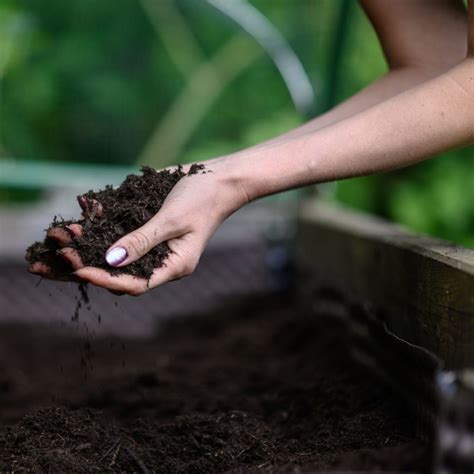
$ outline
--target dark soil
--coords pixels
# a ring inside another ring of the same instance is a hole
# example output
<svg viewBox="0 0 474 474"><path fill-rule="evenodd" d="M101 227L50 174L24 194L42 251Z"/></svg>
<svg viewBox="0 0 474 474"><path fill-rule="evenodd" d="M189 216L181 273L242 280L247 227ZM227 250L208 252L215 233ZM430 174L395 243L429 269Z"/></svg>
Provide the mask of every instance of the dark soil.
<svg viewBox="0 0 474 474"><path fill-rule="evenodd" d="M195 174L204 170L204 166L194 164L186 175L180 166L173 171L167 170L157 171L149 167L143 167L141 176L130 174L118 188L107 187L103 190L97 192L91 191L77 198L82 202L84 219L76 221L60 221L55 217L49 227L60 226L65 228L72 223L80 223L83 227L83 235L79 238L74 238L71 246L77 248L85 266L92 266L105 269L112 274L125 273L144 278L149 278L155 268L162 266L170 251L166 242L160 244L139 260L122 268L110 267L105 260L105 251L120 238L142 226L158 212L167 196L179 180L186 176ZM31 263L38 262L45 262L57 277L67 277L73 270L62 258L57 255L58 245L53 239L47 238L42 242L36 242L26 250L26 260Z"/></svg>
<svg viewBox="0 0 474 474"><path fill-rule="evenodd" d="M321 297L309 312L298 309L273 297L262 297L243 303L228 304L215 314L172 321L163 326L158 336L145 339L98 338L90 341L68 333L29 327L3 326L0 333L0 472L30 470L37 472L126 472L199 473L296 472L351 469L404 471L423 471L427 466L428 449L414 437L413 419L394 393L352 363L345 351L346 343L335 325L333 316L350 311L344 305Z"/></svg>

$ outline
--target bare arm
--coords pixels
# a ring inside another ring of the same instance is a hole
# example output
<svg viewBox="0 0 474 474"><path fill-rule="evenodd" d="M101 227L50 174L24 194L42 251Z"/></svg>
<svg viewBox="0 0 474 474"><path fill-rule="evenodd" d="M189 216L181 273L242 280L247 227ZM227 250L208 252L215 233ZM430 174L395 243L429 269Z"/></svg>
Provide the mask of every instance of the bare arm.
<svg viewBox="0 0 474 474"><path fill-rule="evenodd" d="M474 140L474 57L468 56L464 61L444 74L348 118L315 132L311 132L283 143L277 143L258 150L231 155L226 160L229 171L243 186L251 200L262 196L303 185L384 171L411 165L440 152L470 143Z"/></svg>
<svg viewBox="0 0 474 474"><path fill-rule="evenodd" d="M350 117L400 93L435 77L462 61L466 57L467 45L466 38L468 29L466 11L460 0L400 0L389 2L385 0L359 0L375 29L382 46L389 69L385 75L334 108L299 127L257 146L257 148L270 144L282 142L322 128Z"/></svg>
<svg viewBox="0 0 474 474"><path fill-rule="evenodd" d="M469 3L469 28L464 40L466 54L463 61L442 74L339 121L315 131L309 130L288 140L269 144L261 149L240 152L227 158L227 164L237 180L242 183L250 200L266 195L302 185L385 171L410 165L437 153L472 142L474 138L474 0ZM387 55L395 67L407 60L409 45L415 43L411 58L415 59L414 64L433 64L437 57L458 52L460 46L438 44L436 35L430 37L433 44L431 49L429 41L425 39L425 44L419 44L414 37L398 41L394 31L379 32ZM387 3L382 0L366 0L365 4L373 6ZM442 19L431 18L438 27ZM401 6L408 0L390 3ZM370 10L369 14L375 15L383 12ZM442 0L436 0L431 3L447 3ZM272 171L270 176L266 170L269 166Z"/></svg>
<svg viewBox="0 0 474 474"><path fill-rule="evenodd" d="M129 276L112 277L103 270L92 268L78 268L77 275L99 286L138 295L167 281L190 274L194 269L205 246L217 227L227 216L246 203L259 197L304 185L398 168L419 162L433 154L474 141L474 58L469 55L465 60L444 74L332 125L285 142L272 144L262 148L242 152L209 162L208 166L214 173L184 179L175 187L158 214L143 227L119 240L112 248L121 247L126 249L126 258L114 266L123 266L135 260L166 239L172 251L168 266L156 270L149 283Z"/></svg>
<svg viewBox="0 0 474 474"><path fill-rule="evenodd" d="M171 251L166 266L156 269L149 281L126 275L112 276L102 269L83 266L78 255L70 248L71 261L78 277L108 289L138 295L167 281L187 275L193 271L205 246L221 222L233 212L251 200L298 186L393 169L416 163L436 153L474 141L474 0L469 1L469 34L465 28L465 21L455 13L448 22L457 19L449 28L457 24L464 37L461 47L457 39L448 44L442 24L443 12L458 12L456 0L365 0L364 4L377 29L393 72L391 78L379 83L319 120L280 140L207 162L206 166L214 172L182 179L171 192L160 211L142 227L120 239L109 250L122 248L120 261L108 262L118 268L135 261L160 242L167 241ZM411 68L428 71L428 80L416 80L407 73L403 80L395 75L407 60L413 61ZM416 17L419 24L418 32L413 28L389 30L409 21L407 6L422 8ZM424 24L424 10L436 27L430 29L430 24ZM31 270L47 276L48 268L37 267ZM434 65L444 61L446 65L435 70ZM453 39L458 37L456 31L450 29Z"/></svg>

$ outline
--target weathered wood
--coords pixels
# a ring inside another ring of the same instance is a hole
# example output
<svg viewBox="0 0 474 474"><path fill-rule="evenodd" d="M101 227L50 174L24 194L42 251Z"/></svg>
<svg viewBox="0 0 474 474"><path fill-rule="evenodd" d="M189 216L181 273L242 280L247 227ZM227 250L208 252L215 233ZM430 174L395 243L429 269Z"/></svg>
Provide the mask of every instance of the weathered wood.
<svg viewBox="0 0 474 474"><path fill-rule="evenodd" d="M338 288L357 299L371 302L380 309L390 330L403 339L426 348L442 358L448 368L459 368L474 365L474 251L440 240L418 235L376 218L320 203L311 202L304 204L300 212L297 236L296 255L299 266L316 280L319 285Z"/></svg>

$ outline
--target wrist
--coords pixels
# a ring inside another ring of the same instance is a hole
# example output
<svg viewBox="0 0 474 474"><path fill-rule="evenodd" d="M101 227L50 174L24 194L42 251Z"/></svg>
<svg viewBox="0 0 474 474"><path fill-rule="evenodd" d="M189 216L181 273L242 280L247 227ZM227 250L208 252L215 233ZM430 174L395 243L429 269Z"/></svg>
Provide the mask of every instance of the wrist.
<svg viewBox="0 0 474 474"><path fill-rule="evenodd" d="M298 167L294 165L294 161L286 158L294 154L288 142L278 144L271 144L257 149L243 150L236 153L218 158L226 180L245 197L245 204L266 196L286 190L300 183L295 182L295 175L298 171Z"/></svg>
<svg viewBox="0 0 474 474"><path fill-rule="evenodd" d="M256 149L244 150L206 162L211 170L216 170L225 186L234 190L239 207L262 197L284 191L314 182L314 171L306 159L308 145L305 140L292 139L285 143L276 143ZM300 155L302 159L292 159L296 155Z"/></svg>
<svg viewBox="0 0 474 474"><path fill-rule="evenodd" d="M238 160L232 160L230 156L224 156L205 162L206 167L213 175L217 182L217 184L222 191L221 196L221 203L225 208L225 213L229 215L249 203L252 199L247 192L242 179L242 175Z"/></svg>

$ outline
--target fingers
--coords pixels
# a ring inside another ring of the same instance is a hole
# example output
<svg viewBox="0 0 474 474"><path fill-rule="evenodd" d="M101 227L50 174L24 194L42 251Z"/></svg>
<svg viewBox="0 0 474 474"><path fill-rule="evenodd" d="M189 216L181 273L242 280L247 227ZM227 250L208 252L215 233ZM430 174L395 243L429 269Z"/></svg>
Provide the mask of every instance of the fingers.
<svg viewBox="0 0 474 474"><path fill-rule="evenodd" d="M167 263L166 266L156 269L149 280L135 277L131 275L111 275L105 270L94 267L82 267L73 273L82 280L86 280L95 285L107 289L113 293L121 295L126 294L133 296L139 296L153 288L155 288L169 281L175 280L185 275L174 265Z"/></svg>
<svg viewBox="0 0 474 474"><path fill-rule="evenodd" d="M59 256L60 256L70 264L74 270L80 269L80 268L84 267L79 252L75 249L69 247L65 247L57 252Z"/></svg>
<svg viewBox="0 0 474 474"><path fill-rule="evenodd" d="M105 270L94 267L84 267L74 272L74 274L80 278L100 287L105 288L115 294L128 294L134 296L138 296L144 293L148 290L147 279L137 278L131 275L112 275Z"/></svg>
<svg viewBox="0 0 474 474"><path fill-rule="evenodd" d="M193 235L189 234L183 237L169 240L168 242L171 252L165 261L162 267L155 269L148 282L147 289L153 289L167 282L179 279L188 276L193 273L199 263L200 257L204 247Z"/></svg>
<svg viewBox="0 0 474 474"><path fill-rule="evenodd" d="M93 220L96 216L100 218L103 214L103 208L101 204L96 200L83 195L77 197L78 202L83 212L82 214L85 219Z"/></svg>
<svg viewBox="0 0 474 474"><path fill-rule="evenodd" d="M203 246L192 240L191 236L186 236L181 238L169 240L168 243L172 252L165 261L162 267L155 269L149 280L123 274L118 276L109 274L106 270L93 267L84 267L76 271L75 275L97 286L105 288L114 293L118 292L134 296L138 296L167 282L184 277L192 273L196 267L199 261Z"/></svg>
<svg viewBox="0 0 474 474"><path fill-rule="evenodd" d="M71 244L73 237L78 237L82 235L82 226L78 224L71 224L68 226L63 226L65 227L58 226L50 228L47 232L47 237L53 239L57 242L59 246L64 247Z"/></svg>
<svg viewBox="0 0 474 474"><path fill-rule="evenodd" d="M160 243L183 234L185 230L180 221L163 218L159 213L143 226L131 233L118 240L106 253L106 260L109 265L116 267L121 267L129 264L143 256Z"/></svg>
<svg viewBox="0 0 474 474"><path fill-rule="evenodd" d="M52 271L52 270L47 264L40 262L36 262L29 265L28 270L31 273L41 276L42 278L54 280L65 281L75 281L80 282L80 279L75 276L75 275L67 273L62 274L58 274Z"/></svg>
<svg viewBox="0 0 474 474"><path fill-rule="evenodd" d="M28 266L28 271L31 273L40 275L46 278L49 278L52 273L50 267L44 263L40 262L36 262L31 264Z"/></svg>
<svg viewBox="0 0 474 474"><path fill-rule="evenodd" d="M183 217L182 209L187 207L188 202L180 197L175 198L174 204L170 206L169 195L160 211L149 221L141 227L133 232L121 238L110 247L106 253L105 257L108 264L114 267L123 267L139 259L157 245L162 242L185 235L190 230L192 219L189 215ZM193 165L185 165L181 167L184 173L188 173ZM171 167L165 169L171 172L176 171L177 167ZM83 201L82 205L86 205Z"/></svg>
<svg viewBox="0 0 474 474"><path fill-rule="evenodd" d="M82 226L78 224L72 224L68 226L57 226L52 228L47 231L47 237L56 241L61 249L56 251L56 255L68 263L67 266L61 265L58 267L52 268L47 264L43 262L33 262L28 268L28 272L40 275L44 278L65 281L74 281L78 280L74 276L70 274L71 270L84 267L78 252L74 249L66 246L71 245L73 237L78 237L82 235Z"/></svg>
<svg viewBox="0 0 474 474"><path fill-rule="evenodd" d="M70 232L73 237L81 237L82 235L83 228L82 227L80 224L71 224L65 227Z"/></svg>
<svg viewBox="0 0 474 474"><path fill-rule="evenodd" d="M155 288L165 283L183 278L190 275L195 269L199 259L193 259L189 260L183 259L179 254L171 254L167 259L163 266L155 270L149 280L147 290Z"/></svg>

